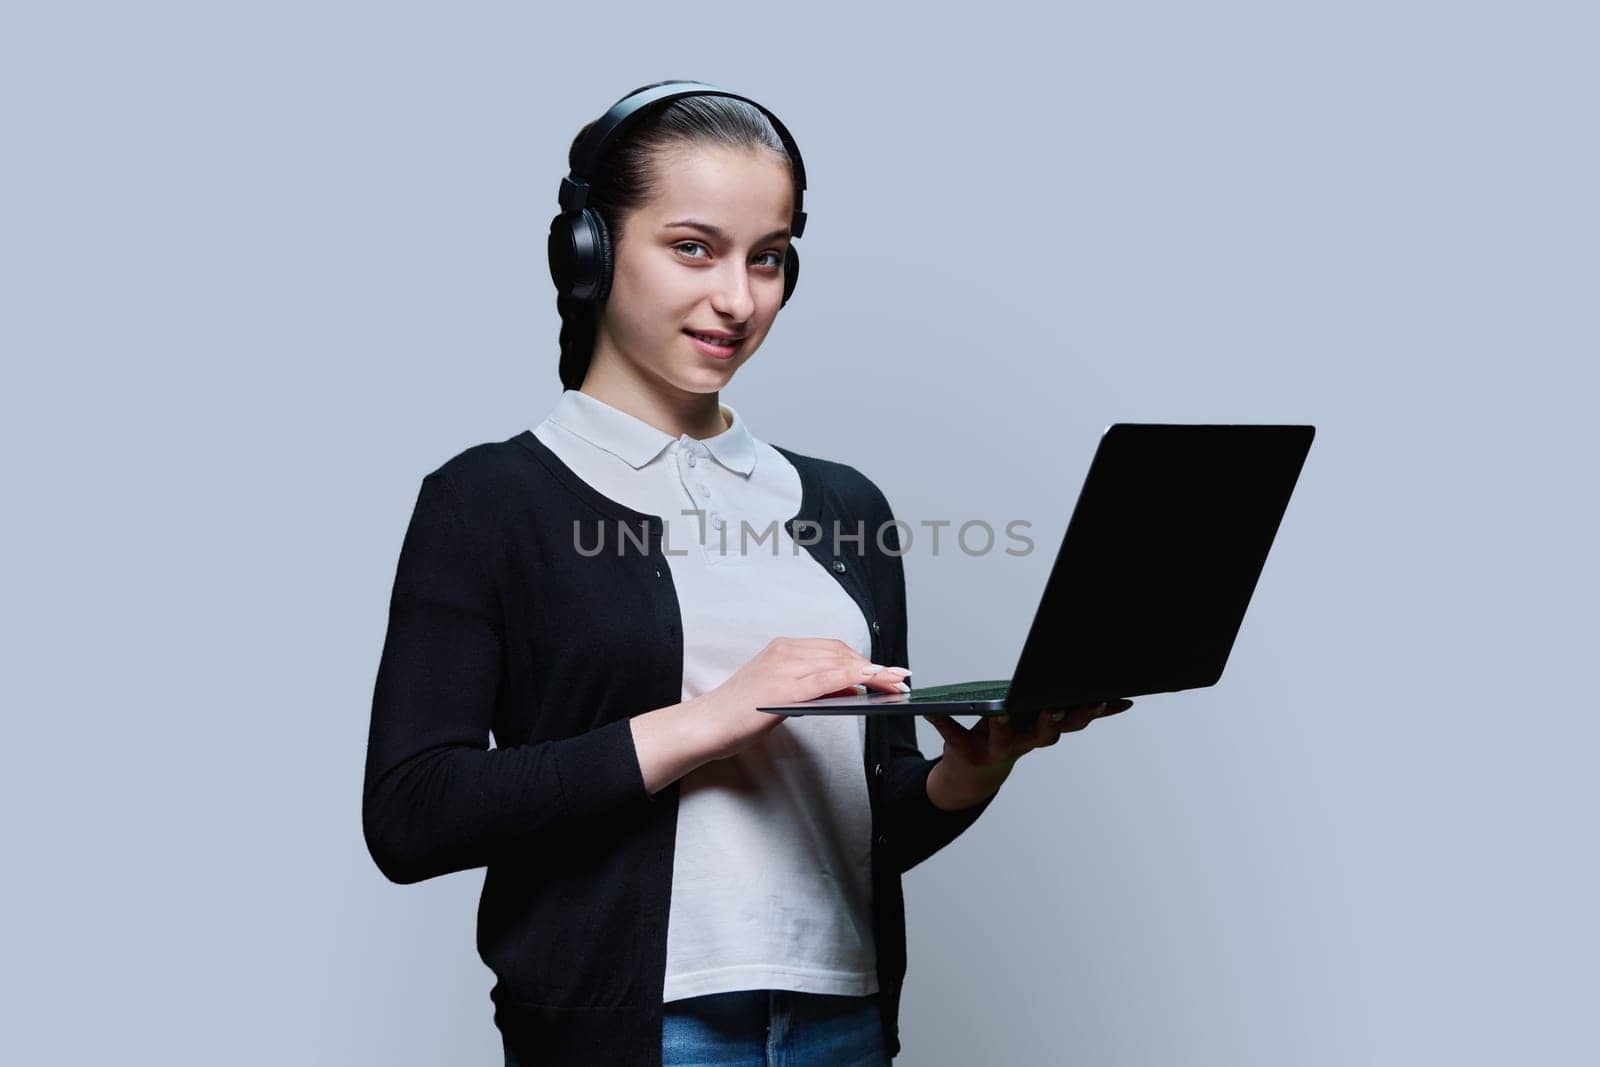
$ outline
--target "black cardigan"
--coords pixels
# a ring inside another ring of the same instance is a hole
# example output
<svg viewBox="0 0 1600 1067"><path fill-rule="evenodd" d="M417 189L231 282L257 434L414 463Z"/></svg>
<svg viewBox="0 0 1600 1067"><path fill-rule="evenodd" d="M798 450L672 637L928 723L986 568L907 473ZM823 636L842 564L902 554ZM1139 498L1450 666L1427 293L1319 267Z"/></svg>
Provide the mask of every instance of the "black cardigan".
<svg viewBox="0 0 1600 1067"><path fill-rule="evenodd" d="M471 446L425 476L401 547L372 707L362 804L364 840L383 875L402 885L469 868L487 867L478 913L477 950L494 974L495 1021L513 1047L542 1064L660 1064L667 927L679 783L646 793L628 718L681 700L683 637L677 599L662 544L663 521L607 499L560 461L530 430L506 440ZM917 747L914 716L868 717L864 766L872 811L873 916L883 1029L889 1054L899 1053L898 1011L906 962L902 874L944 846L978 818L989 802L951 813L932 805L924 781L934 764ZM856 468L779 449L802 478L802 508L785 525L793 538L822 536L806 549L859 605L871 626L873 663L908 666L904 573L897 525L875 534L893 516L882 492ZM588 558L573 550L574 523L607 530L606 551ZM620 518L647 550L615 536Z"/></svg>

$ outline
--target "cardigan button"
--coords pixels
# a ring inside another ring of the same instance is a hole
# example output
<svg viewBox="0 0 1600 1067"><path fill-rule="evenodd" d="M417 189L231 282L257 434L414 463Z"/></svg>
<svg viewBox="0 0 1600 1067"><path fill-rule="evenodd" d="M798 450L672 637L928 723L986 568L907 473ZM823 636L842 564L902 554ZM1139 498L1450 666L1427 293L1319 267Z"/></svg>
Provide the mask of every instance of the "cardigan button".
<svg viewBox="0 0 1600 1067"><path fill-rule="evenodd" d="M878 621L874 620L871 625L872 633L876 635L880 633L880 627Z"/></svg>
<svg viewBox="0 0 1600 1067"><path fill-rule="evenodd" d="M833 570L838 573L844 573L846 570L846 565L843 560L835 559L832 564Z"/></svg>
<svg viewBox="0 0 1600 1067"><path fill-rule="evenodd" d="M883 776L883 770L880 762L873 766L873 776L881 779Z"/></svg>
<svg viewBox="0 0 1600 1067"><path fill-rule="evenodd" d="M885 847L888 843L888 837L886 833L881 833L877 835L876 842L880 847Z"/></svg>

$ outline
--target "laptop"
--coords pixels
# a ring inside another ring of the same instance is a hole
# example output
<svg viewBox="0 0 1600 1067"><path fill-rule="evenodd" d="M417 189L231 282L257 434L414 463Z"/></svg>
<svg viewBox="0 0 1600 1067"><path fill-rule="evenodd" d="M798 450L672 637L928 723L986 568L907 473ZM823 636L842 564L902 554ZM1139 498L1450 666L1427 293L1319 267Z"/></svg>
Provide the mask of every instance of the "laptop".
<svg viewBox="0 0 1600 1067"><path fill-rule="evenodd" d="M1218 683L1316 431L1311 425L1117 423L1102 434L1011 678L915 688L910 693L867 692L757 708L782 715L1008 714L1025 722L1042 710L1211 686Z"/></svg>

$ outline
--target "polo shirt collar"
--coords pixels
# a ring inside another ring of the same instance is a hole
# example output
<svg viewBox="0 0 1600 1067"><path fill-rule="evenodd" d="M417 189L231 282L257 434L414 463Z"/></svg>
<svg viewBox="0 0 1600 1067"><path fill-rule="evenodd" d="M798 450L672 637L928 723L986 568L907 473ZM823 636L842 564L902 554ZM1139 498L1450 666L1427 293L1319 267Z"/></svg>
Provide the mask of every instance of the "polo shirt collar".
<svg viewBox="0 0 1600 1067"><path fill-rule="evenodd" d="M732 423L727 430L706 439L696 439L686 434L680 439L630 414L576 389L566 389L548 418L583 440L622 459L635 469L644 467L677 439L684 447L710 454L719 464L741 475L749 475L753 469L757 452L755 440L731 404L720 404Z"/></svg>

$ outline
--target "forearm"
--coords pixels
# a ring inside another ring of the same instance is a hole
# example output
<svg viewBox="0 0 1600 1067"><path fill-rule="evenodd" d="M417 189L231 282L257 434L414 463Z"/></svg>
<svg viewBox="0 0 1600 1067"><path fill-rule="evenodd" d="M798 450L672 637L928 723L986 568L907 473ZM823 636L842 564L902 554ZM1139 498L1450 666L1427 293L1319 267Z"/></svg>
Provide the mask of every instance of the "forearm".
<svg viewBox="0 0 1600 1067"><path fill-rule="evenodd" d="M511 858L527 863L564 846L573 834L592 842L597 836L621 832L652 813L653 793L717 754L714 737L705 737L705 705L669 705L630 719L616 719L571 736L490 747L493 727L503 713L508 641L502 604L505 594L482 562L485 554L472 537L457 493L443 473L424 477L398 561L386 635L374 687L362 803L363 832L374 861L391 881L410 883ZM568 708L562 721L579 721L585 716Z"/></svg>
<svg viewBox="0 0 1600 1067"><path fill-rule="evenodd" d="M645 792L633 759L633 745L626 721L615 721L582 734L557 740L487 749L466 736L439 735L434 743L405 754L394 753L396 746L415 746L416 735L384 729L371 746L363 800L363 826L369 849L384 874L395 882L409 883L490 863L497 857L518 854L531 857L559 845L568 834L601 832L647 810L652 800ZM386 728L398 718L387 711L379 719Z"/></svg>
<svg viewBox="0 0 1600 1067"><path fill-rule="evenodd" d="M641 814L659 790L716 756L693 702L666 706L565 739L487 750L458 738L395 761L375 757L369 766L362 815L369 847L381 870L393 881L408 883L489 863L496 856L557 846L566 834L591 832L626 821L629 810ZM385 712L379 719L385 724L405 717Z"/></svg>
<svg viewBox="0 0 1600 1067"><path fill-rule="evenodd" d="M647 793L652 795L716 757L716 749L705 727L705 716L698 714L699 707L695 699L660 708L632 717L630 723L635 750Z"/></svg>
<svg viewBox="0 0 1600 1067"><path fill-rule="evenodd" d="M886 765L883 822L889 841L890 861L898 871L905 873L947 845L975 822L993 797L967 804L967 796L949 797L934 777L944 759L928 760L918 756L914 758L899 758ZM936 793L942 801L952 801L960 806L947 809L935 801Z"/></svg>
<svg viewBox="0 0 1600 1067"><path fill-rule="evenodd" d="M949 759L940 759L929 773L926 784L927 797L937 807L944 811L960 811L979 805L994 797L1010 773L1012 762L1007 762L1002 769L982 769L966 774L957 773Z"/></svg>

